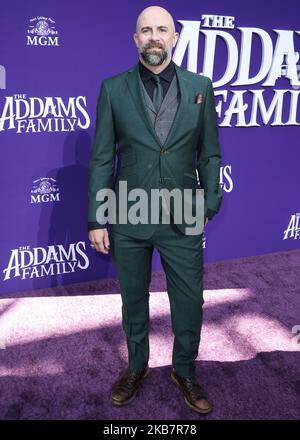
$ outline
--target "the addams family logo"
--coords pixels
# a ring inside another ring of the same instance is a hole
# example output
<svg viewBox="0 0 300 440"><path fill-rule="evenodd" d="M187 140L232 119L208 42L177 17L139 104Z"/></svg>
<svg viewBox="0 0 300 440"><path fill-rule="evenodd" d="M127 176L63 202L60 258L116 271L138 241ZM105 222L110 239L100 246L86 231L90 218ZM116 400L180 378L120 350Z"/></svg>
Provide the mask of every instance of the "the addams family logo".
<svg viewBox="0 0 300 440"><path fill-rule="evenodd" d="M233 186L232 172L232 168L231 165L225 165L220 167L220 178L219 183L223 191L228 192L232 192L234 184Z"/></svg>
<svg viewBox="0 0 300 440"><path fill-rule="evenodd" d="M85 242L80 241L76 243L72 243L67 247L61 244L55 245L50 245L46 247L37 247L23 246L11 250L11 254L9 262L7 266L3 271L5 275L4 280L8 280L12 278L20 277L20 279L29 279L53 275L60 275L69 273L73 273L78 269L84 270L88 268L89 264L89 259L85 252L86 248Z"/></svg>
<svg viewBox="0 0 300 440"><path fill-rule="evenodd" d="M34 204L52 202L56 202L60 201L60 196L59 189L54 178L43 177L43 178L36 179L33 183L33 187L31 191L31 203Z"/></svg>
<svg viewBox="0 0 300 440"><path fill-rule="evenodd" d="M58 37L58 32L55 27L55 21L50 18L40 16L30 19L29 29L27 31L27 45L34 46L59 46Z"/></svg>
<svg viewBox="0 0 300 440"><path fill-rule="evenodd" d="M270 33L263 29L255 27L235 27L235 17L212 15L202 15L200 20L178 20L182 27L179 39L175 48L173 59L176 64L181 65L185 56L187 60L187 70L202 74L211 78L214 86L216 99L218 103L216 109L220 118L219 127L256 127L262 124L273 126L300 125L299 97L300 91L300 65L299 60L300 38L300 30L272 29L272 39ZM221 78L215 78L214 69L214 64L220 65L218 50L221 43L223 47L225 42L226 60L223 66L223 56ZM203 66L201 73L198 68L198 56L199 48L203 49ZM255 72L251 71L254 56L259 65ZM256 59L260 51L262 55L260 59Z"/></svg>
<svg viewBox="0 0 300 440"><path fill-rule="evenodd" d="M82 129L87 129L90 125L90 118L86 110L87 103L85 96L70 97L65 99L61 97L29 97L25 94L14 94L16 95L6 97L0 118L0 132L6 130L14 130L17 134L24 133L57 132L65 132L74 131L78 127Z"/></svg>
<svg viewBox="0 0 300 440"><path fill-rule="evenodd" d="M296 239L300 239L300 213L296 213L292 215L291 216L287 229L284 231L284 235L283 240L285 240L289 238Z"/></svg>

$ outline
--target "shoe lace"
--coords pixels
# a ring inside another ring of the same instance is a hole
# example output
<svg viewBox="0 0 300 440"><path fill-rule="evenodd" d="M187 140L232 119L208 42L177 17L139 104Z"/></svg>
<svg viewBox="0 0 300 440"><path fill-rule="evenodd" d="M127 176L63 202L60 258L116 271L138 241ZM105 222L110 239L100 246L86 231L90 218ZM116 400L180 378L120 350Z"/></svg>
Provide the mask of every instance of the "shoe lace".
<svg viewBox="0 0 300 440"><path fill-rule="evenodd" d="M139 377L139 375L135 373L131 372L129 372L122 378L121 379L119 383L120 388L121 388L128 392L132 390L132 389L136 383Z"/></svg>
<svg viewBox="0 0 300 440"><path fill-rule="evenodd" d="M195 380L191 379L185 379L185 386L188 391L189 392L191 397L196 400L206 398L206 394L204 390L201 385L196 382Z"/></svg>

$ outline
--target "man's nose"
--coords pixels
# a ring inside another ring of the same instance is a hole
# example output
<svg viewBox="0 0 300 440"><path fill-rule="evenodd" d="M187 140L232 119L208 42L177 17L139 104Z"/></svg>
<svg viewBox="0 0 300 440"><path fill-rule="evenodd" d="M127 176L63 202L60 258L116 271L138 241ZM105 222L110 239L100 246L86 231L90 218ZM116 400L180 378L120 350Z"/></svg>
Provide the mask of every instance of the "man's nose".
<svg viewBox="0 0 300 440"><path fill-rule="evenodd" d="M160 41L160 36L158 32L159 31L155 31L155 29L152 33L152 39L155 41Z"/></svg>
<svg viewBox="0 0 300 440"><path fill-rule="evenodd" d="M152 37L150 42L148 42L152 45L156 45L154 46L161 45L162 43L159 37L155 38L156 37Z"/></svg>

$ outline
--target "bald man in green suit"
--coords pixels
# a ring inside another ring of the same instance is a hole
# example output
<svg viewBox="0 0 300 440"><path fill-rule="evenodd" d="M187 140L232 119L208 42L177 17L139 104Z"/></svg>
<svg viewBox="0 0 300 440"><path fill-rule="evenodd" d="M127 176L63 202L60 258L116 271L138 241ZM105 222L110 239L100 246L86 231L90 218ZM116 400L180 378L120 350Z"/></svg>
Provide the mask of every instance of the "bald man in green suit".
<svg viewBox="0 0 300 440"><path fill-rule="evenodd" d="M203 291L203 249L202 244L203 230L193 234L187 233L187 223L184 217L180 223L174 221L174 208L169 206L171 222L162 221L166 209L160 204L158 222L153 222L147 206L146 221L136 222L124 221L133 205L133 200L126 200L125 209L119 211L119 202L124 200L130 190L141 188L151 198L151 189L181 190L190 189L193 193L193 204L195 204L195 191L200 188L204 191L204 203L201 220L205 224L220 210L222 195L219 180L221 157L213 89L211 80L207 77L195 74L179 67L170 58L178 38L172 16L163 8L154 6L144 9L138 17L134 39L139 55L139 63L127 71L103 81L98 100L96 126L89 172L89 238L96 251L107 254L111 251L120 282L122 301L122 324L126 337L128 352L128 367L119 377L112 388L110 401L115 405L125 405L133 400L141 383L149 374L149 291L153 248L158 250L166 276L174 337L171 379L181 391L188 406L202 415L212 412L212 405L195 375L195 363L198 353L202 321ZM99 190L107 194L114 189L116 197L116 219L107 226L103 212L104 198L99 197ZM126 182L126 193L121 193L118 182ZM114 173L116 155L119 159L116 177Z"/></svg>

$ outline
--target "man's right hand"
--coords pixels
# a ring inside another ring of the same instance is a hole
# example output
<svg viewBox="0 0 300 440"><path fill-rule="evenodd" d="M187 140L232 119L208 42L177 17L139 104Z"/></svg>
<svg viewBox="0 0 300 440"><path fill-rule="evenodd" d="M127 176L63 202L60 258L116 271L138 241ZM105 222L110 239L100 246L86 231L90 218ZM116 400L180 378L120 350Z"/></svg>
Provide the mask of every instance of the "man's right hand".
<svg viewBox="0 0 300 440"><path fill-rule="evenodd" d="M108 254L110 249L110 243L107 228L102 228L104 229L97 229L89 231L89 237L91 244L95 249L97 252L101 252L105 254Z"/></svg>

